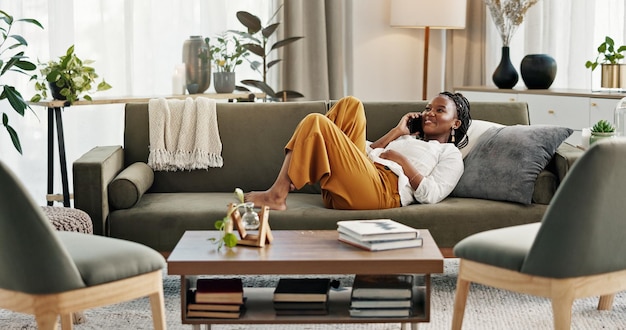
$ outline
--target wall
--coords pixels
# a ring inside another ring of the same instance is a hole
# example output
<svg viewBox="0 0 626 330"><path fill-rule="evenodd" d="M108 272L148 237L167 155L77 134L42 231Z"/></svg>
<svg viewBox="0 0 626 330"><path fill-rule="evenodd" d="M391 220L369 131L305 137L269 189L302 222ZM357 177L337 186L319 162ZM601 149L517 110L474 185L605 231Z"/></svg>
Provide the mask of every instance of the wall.
<svg viewBox="0 0 626 330"><path fill-rule="evenodd" d="M366 101L420 100L422 96L422 79L424 47L424 29L414 29L392 28L389 25L389 0L359 0L354 2L348 8L352 14L352 21L351 28L353 32L350 41L352 45L352 61L350 71L348 75L348 93ZM443 50L445 31L441 30L431 30L430 36L429 55L428 85L427 98L431 98L443 89Z"/></svg>

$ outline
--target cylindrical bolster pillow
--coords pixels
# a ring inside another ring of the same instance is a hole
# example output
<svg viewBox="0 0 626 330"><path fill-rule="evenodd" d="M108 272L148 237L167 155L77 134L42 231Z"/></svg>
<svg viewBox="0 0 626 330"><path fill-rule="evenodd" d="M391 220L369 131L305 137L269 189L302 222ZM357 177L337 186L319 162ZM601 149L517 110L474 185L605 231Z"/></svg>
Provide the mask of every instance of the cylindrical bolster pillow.
<svg viewBox="0 0 626 330"><path fill-rule="evenodd" d="M116 209L125 209L130 208L137 204L137 203L145 192L150 188L154 180L154 175L153 171L146 163L136 162L120 172L108 186L108 196L110 205Z"/></svg>

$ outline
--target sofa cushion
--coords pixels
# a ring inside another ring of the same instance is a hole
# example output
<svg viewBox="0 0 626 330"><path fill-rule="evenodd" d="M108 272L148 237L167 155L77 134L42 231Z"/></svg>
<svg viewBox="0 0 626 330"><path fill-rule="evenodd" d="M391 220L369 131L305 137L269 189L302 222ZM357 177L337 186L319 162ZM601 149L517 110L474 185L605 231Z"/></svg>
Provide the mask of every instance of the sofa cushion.
<svg viewBox="0 0 626 330"><path fill-rule="evenodd" d="M539 173L544 169L554 154L558 146L572 133L571 129L562 127L543 125L514 125L516 126L496 127L490 128L482 135L474 149L465 159L465 171L453 192L453 196L509 201L527 204L531 204L535 182Z"/></svg>
<svg viewBox="0 0 626 330"><path fill-rule="evenodd" d="M496 127L503 127L504 125L497 123L489 121L481 120L472 120L471 124L467 131L468 140L468 144L464 148L460 149L463 158L465 158L469 153L476 145L480 138L489 128Z"/></svg>
<svg viewBox="0 0 626 330"><path fill-rule="evenodd" d="M109 185L108 190L109 203L116 209L125 209L135 206L142 196L151 186L153 184L154 176L153 170L145 163L141 162L136 162L125 169L117 175Z"/></svg>

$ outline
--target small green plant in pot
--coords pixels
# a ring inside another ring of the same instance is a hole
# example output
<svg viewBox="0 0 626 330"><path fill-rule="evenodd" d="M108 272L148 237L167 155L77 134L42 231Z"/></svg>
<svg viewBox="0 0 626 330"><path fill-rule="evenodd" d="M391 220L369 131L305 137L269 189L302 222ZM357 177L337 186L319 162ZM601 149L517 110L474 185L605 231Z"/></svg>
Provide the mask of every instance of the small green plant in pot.
<svg viewBox="0 0 626 330"><path fill-rule="evenodd" d="M19 91L13 86L8 84L6 74L13 73L17 73L29 76L31 75L26 71L32 71L36 69L36 65L29 61L23 49L29 46L25 38L20 35L14 34L11 31L15 23L26 23L31 24L43 29L43 27L37 20L28 18L16 19L4 11L0 10L0 42L0 105L3 100L7 100L13 110L23 117L27 108L32 110ZM2 112L2 124L8 132L14 147L22 155L22 149L18 133L11 125L7 113Z"/></svg>
<svg viewBox="0 0 626 330"><path fill-rule="evenodd" d="M619 61L624 58L623 52L626 52L626 44L616 48L614 40L607 35L604 42L599 45L597 49L598 53L594 61L587 61L585 64L586 68L590 68L593 72L598 65L605 64L619 64Z"/></svg>
<svg viewBox="0 0 626 330"><path fill-rule="evenodd" d="M601 67L601 75L600 86L603 88L617 88L622 89L626 88L625 83L626 79L624 79L622 72L625 64L619 63L624 57L624 52L626 52L626 45L624 45L617 47L613 39L607 36L606 36L604 41L597 48L598 53L594 61L586 61L585 66L593 71L599 64Z"/></svg>
<svg viewBox="0 0 626 330"><path fill-rule="evenodd" d="M44 63L40 63L40 68L41 78L33 77L36 80L35 89L38 93L31 98L31 102L37 102L48 97L48 88L55 99L62 100L66 100L71 104L82 97L86 100L92 100L90 93L107 90L112 87L103 79L96 85L97 75L94 68L90 66L94 61L90 60L81 60L74 52L74 44L68 48L65 55L60 57L58 61L51 61Z"/></svg>
<svg viewBox="0 0 626 330"><path fill-rule="evenodd" d="M214 87L217 93L231 93L235 88L235 68L239 65L243 63L243 59L250 54L235 34L225 34L215 38L214 41L209 38L205 38L205 42L209 48L210 57L213 64L214 71L213 75L214 81Z"/></svg>
<svg viewBox="0 0 626 330"><path fill-rule="evenodd" d="M599 120L591 129L591 134L589 143L590 145L599 140L605 138L610 138L615 136L615 127L611 123L606 120Z"/></svg>

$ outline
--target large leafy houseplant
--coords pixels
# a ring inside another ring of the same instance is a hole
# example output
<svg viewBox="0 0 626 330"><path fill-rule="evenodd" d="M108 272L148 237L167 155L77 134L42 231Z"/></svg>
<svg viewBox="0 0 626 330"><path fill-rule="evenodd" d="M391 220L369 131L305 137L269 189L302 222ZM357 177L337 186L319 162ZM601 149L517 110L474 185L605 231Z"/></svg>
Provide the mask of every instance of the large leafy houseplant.
<svg viewBox="0 0 626 330"><path fill-rule="evenodd" d="M616 48L614 40L608 36L606 36L604 41L599 45L597 49L598 53L594 61L587 61L585 64L586 68L589 68L593 71L600 64L619 64L619 61L624 58L623 52L626 52L626 44Z"/></svg>
<svg viewBox="0 0 626 330"><path fill-rule="evenodd" d="M43 29L43 27L37 20L28 18L17 19L0 9L0 29L1 33L0 38L0 86L1 88L0 101L7 100L12 108L21 116L23 117L27 108L32 110L19 91L13 86L6 83L6 73L13 72L30 76L26 71L32 71L36 69L36 65L29 61L23 49L28 46L26 39L20 35L14 34L11 31L15 23L22 22L35 25ZM14 128L10 125L8 116L4 111L2 114L2 123L11 138L14 148L22 155L22 149L18 134Z"/></svg>
<svg viewBox="0 0 626 330"><path fill-rule="evenodd" d="M37 102L48 97L48 87L51 89L52 95L55 99L66 100L71 104L82 97L86 100L92 100L90 93L107 90L112 87L103 79L96 85L94 91L94 85L98 76L92 66L88 66L95 61L89 60L81 60L74 52L74 44L67 49L66 54L60 57L58 61L51 61L44 63L40 63L40 68L41 78L37 80L35 86L35 90L39 92L31 98L31 102Z"/></svg>
<svg viewBox="0 0 626 330"><path fill-rule="evenodd" d="M256 80L242 80L241 83L247 86L258 88L267 95L270 99L277 100L296 97L303 97L303 95L297 91L287 90L276 91L267 84L267 71L271 68L283 60L278 58L269 61L271 52L294 42L304 37L298 36L288 37L282 40L277 41L270 45L270 39L281 23L274 23L266 26L262 26L261 21L257 16L245 11L239 11L236 15L238 20L247 28L247 32L232 31L239 34L249 41L244 46L252 53L259 56L262 62L256 61L251 61L251 67L262 75L262 81Z"/></svg>

